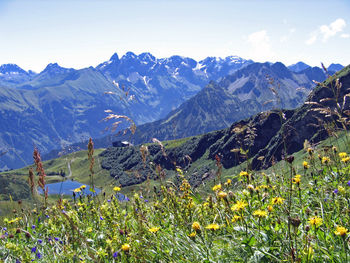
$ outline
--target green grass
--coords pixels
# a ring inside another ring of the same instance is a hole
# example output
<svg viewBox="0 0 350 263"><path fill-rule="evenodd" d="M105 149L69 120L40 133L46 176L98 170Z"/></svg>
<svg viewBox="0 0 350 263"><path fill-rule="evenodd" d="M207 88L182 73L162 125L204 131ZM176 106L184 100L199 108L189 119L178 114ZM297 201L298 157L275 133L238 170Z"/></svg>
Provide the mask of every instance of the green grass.
<svg viewBox="0 0 350 263"><path fill-rule="evenodd" d="M349 237L350 221L348 214L350 199L350 161L349 152L340 154L345 149L349 149L348 134L341 134L337 140L331 138L314 147L312 153L308 153L304 150L294 154L295 160L291 162L282 161L265 171L248 171L240 176L239 173L247 167L245 163L233 169L223 170L223 182L219 185L218 177L214 178L216 183L214 190L213 180L207 182L198 189L192 189L188 182L191 173L184 171L184 176L179 175L181 186L170 184L166 180L174 178L174 174L162 181L152 182L158 184L158 193L149 193L152 198L145 201L145 194L140 186L128 189L138 192L127 202L120 202L113 198L100 196L91 198L83 196L74 202L65 200L61 203L27 212L19 212L4 221L5 230L0 228L0 235L5 235L0 241L0 257L9 262L19 260L25 262L73 262L77 260L88 262L349 262ZM84 153L78 153L73 158L87 169L88 165L84 160ZM209 165L209 161L204 157L192 165L191 170L205 165ZM77 178L84 179L82 168ZM304 161L308 161L308 168L304 168Z"/></svg>

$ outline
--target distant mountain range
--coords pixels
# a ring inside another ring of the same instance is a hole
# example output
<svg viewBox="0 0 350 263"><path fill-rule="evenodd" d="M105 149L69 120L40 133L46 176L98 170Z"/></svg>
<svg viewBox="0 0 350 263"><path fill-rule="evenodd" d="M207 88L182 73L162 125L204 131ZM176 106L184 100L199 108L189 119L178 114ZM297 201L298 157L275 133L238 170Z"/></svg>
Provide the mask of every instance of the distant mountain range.
<svg viewBox="0 0 350 263"><path fill-rule="evenodd" d="M91 67L79 70L61 67L56 63L49 64L43 71L37 74L31 71L26 72L15 64L8 64L0 66L0 155L0 167L16 168L32 161L32 151L34 146L38 147L42 153L90 138L102 137L102 132L109 124L100 122L106 115L103 110L111 110L117 114L130 116L137 124L153 121L163 117L200 91L211 79L216 80L254 62L231 56L224 59L210 57L198 62L189 58L177 56L162 59L158 59L146 52L139 55L129 52L120 58L115 53L110 60L99 65L95 68ZM112 80L116 82L118 87L112 84Z"/></svg>
<svg viewBox="0 0 350 263"><path fill-rule="evenodd" d="M146 143L151 142L152 137L161 140L168 140L181 138L200 134L228 127L235 122L249 117L257 113L268 110L277 108L292 109L301 105L314 86L313 80L320 82L326 79L326 75L323 70L317 67L309 67L297 73L290 70L281 63L253 63L223 78L218 82L211 81L207 86L190 99L168 114L165 118L137 126L136 133L132 136L109 136L104 138L96 139L94 144L98 147L108 147L113 141L122 140L129 140L134 144ZM86 148L87 142L73 144L62 152L69 152ZM47 155L46 159L55 158L61 150L56 150Z"/></svg>
<svg viewBox="0 0 350 263"><path fill-rule="evenodd" d="M298 63L288 66L289 69L294 72L299 72L312 67L302 62L298 62ZM327 69L327 70L331 76L332 75L336 72L344 68L344 66L340 64L336 64L332 63L332 65L331 63Z"/></svg>
<svg viewBox="0 0 350 263"><path fill-rule="evenodd" d="M270 107L282 107L293 108L301 103L312 87L311 79L322 81L325 77L323 72L318 68L309 67L297 73L290 71L281 62L271 65L258 63L235 56L223 58L210 57L198 62L190 58L178 56L158 59L149 53L136 54L128 52L120 58L116 53L107 61L100 64L95 68L91 67L78 70L71 68L64 68L55 63L50 64L41 72L26 71L14 64L7 64L0 66L0 168L16 168L32 162L32 152L35 145L43 153L85 140L89 137L98 138L103 136L102 131L112 123L100 122L106 115L105 110L110 110L116 114L129 116L138 125L149 123L138 127L135 141L144 141L157 136L161 139L177 138L227 127L230 123ZM267 77L273 78L281 98L279 104L266 102L276 98L272 96L270 88L275 86L268 83Z"/></svg>
<svg viewBox="0 0 350 263"><path fill-rule="evenodd" d="M160 140L165 140L176 139L200 134L228 127L234 122L247 118L260 112L278 108L288 109L292 109L301 105L314 86L313 80L320 82L326 80L326 75L323 70L317 67L313 68L309 67L297 73L290 70L280 62L274 64L266 63L253 63L225 77L218 82L211 82L193 97L171 112L164 118L154 122L148 123L138 126L135 134L131 137L131 141L135 144L150 142L154 137ZM120 139L122 141L123 137L118 137L114 140ZM109 137L107 141L111 141Z"/></svg>
<svg viewBox="0 0 350 263"><path fill-rule="evenodd" d="M272 110L259 113L249 118L234 123L228 128L181 140L165 142L166 152L166 157L158 144L147 145L149 155L144 163L141 155L140 146L124 147L110 147L101 153L102 160L101 164L102 168L109 170L111 176L123 186L127 186L141 183L150 178L158 179L150 164L159 165L164 169L175 170L175 166L179 166L188 173L189 182L194 188L204 181L216 174L212 171L215 161L218 155L224 168L229 169L247 160L239 151L240 147L248 151L248 155L251 160L250 168L257 170L270 167L274 162L279 161L287 156L303 149L305 140L307 139L312 146L330 136L329 127L325 123L331 124L333 129L343 129L342 124L335 118L328 116L318 109L319 107L333 110L338 109L336 101L343 107L342 112L338 111L341 117L348 122L349 118L350 102L344 100L349 95L350 85L350 64L334 76L314 88L309 95L306 103L293 110ZM335 93L337 79L343 84ZM137 171L137 177L129 171ZM262 67L268 67L264 63Z"/></svg>

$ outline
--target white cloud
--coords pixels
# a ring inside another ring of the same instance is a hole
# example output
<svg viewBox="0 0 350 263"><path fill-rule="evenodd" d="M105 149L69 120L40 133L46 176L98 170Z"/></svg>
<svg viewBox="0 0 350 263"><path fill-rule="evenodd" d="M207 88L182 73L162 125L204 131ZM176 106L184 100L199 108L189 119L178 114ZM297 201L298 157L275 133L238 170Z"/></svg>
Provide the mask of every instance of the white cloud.
<svg viewBox="0 0 350 263"><path fill-rule="evenodd" d="M323 42L326 42L329 38L333 37L338 34L336 33L342 32L346 25L345 19L339 18L333 22L328 25L321 25L318 30L316 30L310 33L310 35L309 39L307 39L305 43L309 45L315 43L318 38L321 37ZM341 37L345 37L343 35L342 33ZM347 38L346 35L345 38Z"/></svg>
<svg viewBox="0 0 350 263"><path fill-rule="evenodd" d="M350 34L343 33L345 34L341 34L340 37L343 38L350 38Z"/></svg>
<svg viewBox="0 0 350 263"><path fill-rule="evenodd" d="M274 54L271 49L270 40L266 30L262 30L253 33L248 36L247 41L251 46L251 49L250 56L255 60L265 61L271 59L274 55Z"/></svg>
<svg viewBox="0 0 350 263"><path fill-rule="evenodd" d="M333 22L328 26L327 25L323 25L320 27L320 31L323 36L323 40L324 42L329 38L336 35L337 33L342 31L346 25L346 23L344 19L339 18Z"/></svg>

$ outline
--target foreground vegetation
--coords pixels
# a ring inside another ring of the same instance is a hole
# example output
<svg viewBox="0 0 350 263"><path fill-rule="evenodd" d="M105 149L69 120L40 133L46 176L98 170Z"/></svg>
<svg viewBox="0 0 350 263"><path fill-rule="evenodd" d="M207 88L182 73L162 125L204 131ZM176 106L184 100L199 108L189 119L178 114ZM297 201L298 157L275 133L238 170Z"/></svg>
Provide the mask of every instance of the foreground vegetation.
<svg viewBox="0 0 350 263"><path fill-rule="evenodd" d="M186 262L278 262L286 261L295 262L347 262L349 257L349 243L348 230L350 226L349 216L350 190L350 155L341 148L349 146L346 134L342 145L333 145L329 147L313 147L306 143L303 158L286 157L282 169L275 166L264 172L254 172L244 169L227 177L221 175L220 158L216 160L218 172L208 195L200 194L190 186L186 172L179 167L176 171L181 183L177 185L165 180L160 175L159 186L144 192L139 191L132 196L121 201L116 197L121 188L114 187L114 195L84 195L85 186L74 190L75 198L60 199L52 205L42 205L30 211L22 210L22 202L16 204L14 216L5 219L0 229L0 257L3 262Z"/></svg>

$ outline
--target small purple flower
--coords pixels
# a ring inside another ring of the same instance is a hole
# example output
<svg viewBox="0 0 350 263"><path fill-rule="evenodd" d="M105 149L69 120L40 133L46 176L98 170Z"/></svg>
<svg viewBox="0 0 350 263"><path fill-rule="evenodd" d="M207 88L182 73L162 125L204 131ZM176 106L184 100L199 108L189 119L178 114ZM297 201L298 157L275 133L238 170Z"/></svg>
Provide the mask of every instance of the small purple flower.
<svg viewBox="0 0 350 263"><path fill-rule="evenodd" d="M118 252L114 252L113 257L114 258L116 258L118 256Z"/></svg>
<svg viewBox="0 0 350 263"><path fill-rule="evenodd" d="M38 239L38 243L41 244L42 242L42 240L40 239Z"/></svg>
<svg viewBox="0 0 350 263"><path fill-rule="evenodd" d="M17 259L16 258L16 263L21 263L21 261Z"/></svg>
<svg viewBox="0 0 350 263"><path fill-rule="evenodd" d="M100 215L100 220L104 220L105 219L101 216Z"/></svg>
<svg viewBox="0 0 350 263"><path fill-rule="evenodd" d="M42 255L38 252L36 255L37 258L40 259L41 259Z"/></svg>
<svg viewBox="0 0 350 263"><path fill-rule="evenodd" d="M31 250L32 253L35 253L37 249L36 247L33 247Z"/></svg>
<svg viewBox="0 0 350 263"><path fill-rule="evenodd" d="M46 215L46 218L50 218L50 216L48 215Z"/></svg>
<svg viewBox="0 0 350 263"><path fill-rule="evenodd" d="M106 201L110 203L112 201L109 199Z"/></svg>
<svg viewBox="0 0 350 263"><path fill-rule="evenodd" d="M140 198L143 198L142 194L141 196L140 194Z"/></svg>
<svg viewBox="0 0 350 263"><path fill-rule="evenodd" d="M144 201L145 202L147 202L145 203L149 202L146 198Z"/></svg>
<svg viewBox="0 0 350 263"><path fill-rule="evenodd" d="M61 239L60 244L63 244L63 241Z"/></svg>
<svg viewBox="0 0 350 263"><path fill-rule="evenodd" d="M34 229L37 227L34 225L33 224L31 228Z"/></svg>
<svg viewBox="0 0 350 263"><path fill-rule="evenodd" d="M125 197L125 201L129 201L131 200L127 197Z"/></svg>
<svg viewBox="0 0 350 263"><path fill-rule="evenodd" d="M39 216L38 220L38 224L41 220L41 219Z"/></svg>
<svg viewBox="0 0 350 263"><path fill-rule="evenodd" d="M54 237L55 241L59 241L59 238L55 237L55 239Z"/></svg>
<svg viewBox="0 0 350 263"><path fill-rule="evenodd" d="M334 194L338 194L339 190L337 189L336 188L333 192Z"/></svg>
<svg viewBox="0 0 350 263"><path fill-rule="evenodd" d="M5 231L7 231L7 228L5 227L2 229Z"/></svg>
<svg viewBox="0 0 350 263"><path fill-rule="evenodd" d="M348 180L347 185L350 186L350 181L349 182Z"/></svg>

